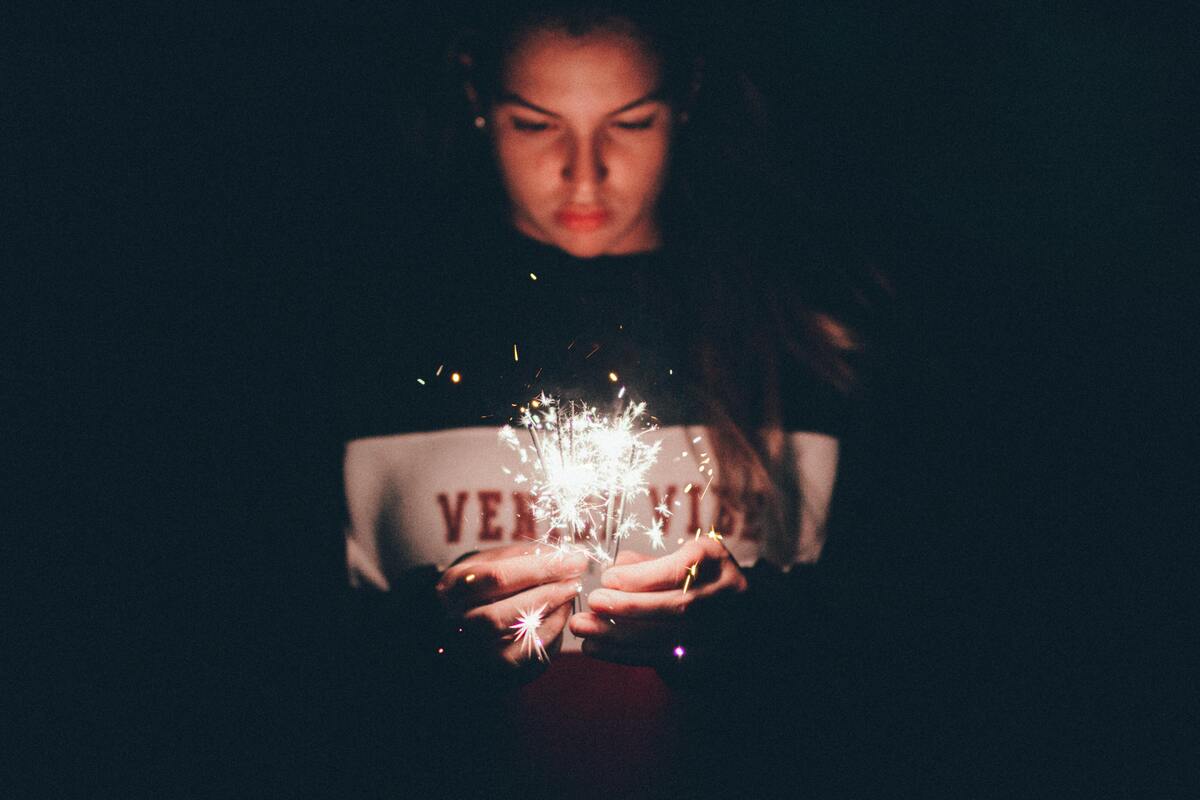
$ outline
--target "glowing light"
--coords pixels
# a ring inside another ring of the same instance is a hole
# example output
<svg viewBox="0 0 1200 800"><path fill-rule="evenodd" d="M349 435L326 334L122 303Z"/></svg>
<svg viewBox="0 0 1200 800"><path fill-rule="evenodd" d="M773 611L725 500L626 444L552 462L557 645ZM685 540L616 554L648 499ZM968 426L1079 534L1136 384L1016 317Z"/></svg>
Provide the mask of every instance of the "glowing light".
<svg viewBox="0 0 1200 800"><path fill-rule="evenodd" d="M517 619L510 627L516 631L514 641L523 646L526 658L536 657L541 662L549 659L542 640L537 632L542 623L546 605L545 604L534 610L520 610Z"/></svg>
<svg viewBox="0 0 1200 800"><path fill-rule="evenodd" d="M531 279L531 280L536 281L538 280L538 276L534 273L530 272L529 275Z"/></svg>
<svg viewBox="0 0 1200 800"><path fill-rule="evenodd" d="M461 375L457 372L453 372L450 377L451 381L456 384L460 383L461 379Z"/></svg>
<svg viewBox="0 0 1200 800"><path fill-rule="evenodd" d="M518 348L516 343L513 343L513 354L514 362L519 362Z"/></svg>
<svg viewBox="0 0 1200 800"><path fill-rule="evenodd" d="M687 568L683 586L683 592L686 594L697 575L699 562L696 562Z"/></svg>
<svg viewBox="0 0 1200 800"><path fill-rule="evenodd" d="M444 654L445 650L444 647L438 647L437 649L437 653L440 654Z"/></svg>
<svg viewBox="0 0 1200 800"><path fill-rule="evenodd" d="M472 573L465 576L464 581L466 583L473 583L476 579L476 574Z"/></svg>
<svg viewBox="0 0 1200 800"><path fill-rule="evenodd" d="M617 374L614 372L609 372L608 376L611 382L615 383L619 380Z"/></svg>
<svg viewBox="0 0 1200 800"><path fill-rule="evenodd" d="M542 394L521 411L520 422L527 432L529 446L523 445L511 424L500 430L500 440L518 452L522 463L531 463L534 475L529 479L532 513L540 531L537 541L559 556L577 552L602 565L611 564L619 551L620 541L638 532L646 533L653 547L661 537L662 520L647 527L625 510L633 498L649 494L645 479L661 448L661 441L649 442L646 436L658 427L645 421L645 403L630 404L612 415L602 415L596 408L575 400L563 405L558 399Z"/></svg>
<svg viewBox="0 0 1200 800"><path fill-rule="evenodd" d="M682 659L686 653L685 649L682 645L678 645L673 649L673 653L677 659Z"/></svg>
<svg viewBox="0 0 1200 800"><path fill-rule="evenodd" d="M649 539L653 550L661 550L665 549L663 527L663 520L660 518L655 520L651 527L644 532Z"/></svg>
<svg viewBox="0 0 1200 800"><path fill-rule="evenodd" d="M436 372L435 371L435 376L440 377L444 368L444 364L438 366Z"/></svg>
<svg viewBox="0 0 1200 800"><path fill-rule="evenodd" d="M426 385L424 380L421 378L416 378L417 382L421 385Z"/></svg>

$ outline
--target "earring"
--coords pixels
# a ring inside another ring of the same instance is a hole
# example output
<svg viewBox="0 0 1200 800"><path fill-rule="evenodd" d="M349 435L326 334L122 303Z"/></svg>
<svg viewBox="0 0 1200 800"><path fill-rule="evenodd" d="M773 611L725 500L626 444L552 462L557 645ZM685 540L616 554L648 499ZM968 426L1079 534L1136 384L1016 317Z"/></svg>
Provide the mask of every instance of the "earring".
<svg viewBox="0 0 1200 800"><path fill-rule="evenodd" d="M486 128L487 122L486 118L481 115L477 115L473 121L475 128L482 130Z"/></svg>

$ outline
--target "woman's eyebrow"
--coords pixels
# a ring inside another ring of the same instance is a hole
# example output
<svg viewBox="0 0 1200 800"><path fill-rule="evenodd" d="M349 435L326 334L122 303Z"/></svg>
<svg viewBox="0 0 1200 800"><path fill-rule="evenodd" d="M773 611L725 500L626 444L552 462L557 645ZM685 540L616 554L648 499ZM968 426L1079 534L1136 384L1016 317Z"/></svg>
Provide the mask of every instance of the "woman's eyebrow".
<svg viewBox="0 0 1200 800"><path fill-rule="evenodd" d="M500 103L510 103L522 106L541 114L557 118L557 114L534 104L518 95L510 92L502 92L499 98Z"/></svg>
<svg viewBox="0 0 1200 800"><path fill-rule="evenodd" d="M609 116L617 115L635 108L644 104L661 101L663 98L660 88L655 90L633 101L622 106L614 111L610 112Z"/></svg>
<svg viewBox="0 0 1200 800"><path fill-rule="evenodd" d="M499 98L500 103L510 103L518 105L547 116L558 118L558 114L541 107L512 92L502 92ZM609 113L608 116L618 115L647 103L657 102L663 99L661 90L657 89L620 107Z"/></svg>

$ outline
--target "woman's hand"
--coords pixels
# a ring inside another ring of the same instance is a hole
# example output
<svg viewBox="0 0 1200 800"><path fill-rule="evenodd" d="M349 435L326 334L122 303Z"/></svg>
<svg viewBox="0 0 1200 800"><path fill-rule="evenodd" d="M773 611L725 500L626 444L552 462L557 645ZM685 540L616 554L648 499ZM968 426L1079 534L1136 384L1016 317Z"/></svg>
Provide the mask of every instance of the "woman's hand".
<svg viewBox="0 0 1200 800"><path fill-rule="evenodd" d="M518 640L515 624L522 615L540 611L543 621L536 631L530 631L545 647L546 652L553 656L561 645L561 635L579 586L578 576L586 569L587 559L582 556L560 558L535 554L531 545L511 545L482 551L446 569L437 585L438 596L451 621L461 630L461 644L450 645L469 651L466 657L479 659L478 666L506 673L540 673L537 641Z"/></svg>
<svg viewBox="0 0 1200 800"><path fill-rule="evenodd" d="M588 598L589 611L573 615L569 622L571 632L585 639L582 652L601 659L634 666L657 666L682 657L692 639L711 640L713 631L704 629L720 618L705 617L705 612L722 605L720 601L741 594L747 587L747 579L717 536L702 536L671 554L657 558L622 553L617 565L607 568L602 577L602 588L592 591Z"/></svg>

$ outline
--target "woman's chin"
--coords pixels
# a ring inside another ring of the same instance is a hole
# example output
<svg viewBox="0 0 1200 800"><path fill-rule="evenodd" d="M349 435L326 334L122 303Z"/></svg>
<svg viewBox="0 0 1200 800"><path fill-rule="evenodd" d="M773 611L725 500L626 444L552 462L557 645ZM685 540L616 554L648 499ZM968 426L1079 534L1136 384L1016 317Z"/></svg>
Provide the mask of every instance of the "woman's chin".
<svg viewBox="0 0 1200 800"><path fill-rule="evenodd" d="M552 243L568 254L577 258L585 259L592 258L607 254L612 243L601 237L584 237L572 236L570 237L559 237Z"/></svg>
<svg viewBox="0 0 1200 800"><path fill-rule="evenodd" d="M598 228L587 230L574 230L565 225L553 224L538 226L516 219L515 226L519 232L542 243L555 247L569 255L583 260L606 255L623 255L655 249L658 244L657 237L652 235L632 236L614 227L610 222Z"/></svg>

